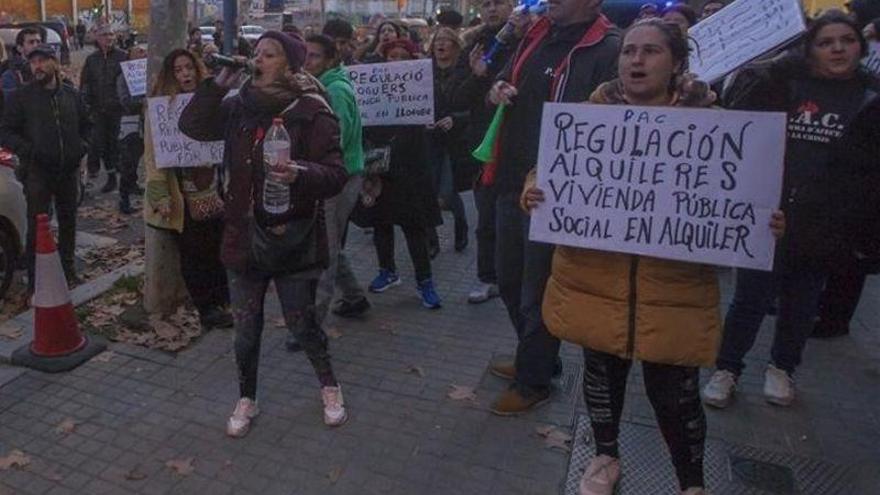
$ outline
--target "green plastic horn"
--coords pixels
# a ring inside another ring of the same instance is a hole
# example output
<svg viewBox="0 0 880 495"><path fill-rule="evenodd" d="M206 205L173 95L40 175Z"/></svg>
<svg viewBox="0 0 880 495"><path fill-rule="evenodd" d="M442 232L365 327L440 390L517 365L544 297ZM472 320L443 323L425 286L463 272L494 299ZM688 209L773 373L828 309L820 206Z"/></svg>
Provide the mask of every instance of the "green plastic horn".
<svg viewBox="0 0 880 495"><path fill-rule="evenodd" d="M480 145L472 152L472 156L479 161L485 163L493 159L495 143L498 137L498 133L504 116L506 105L499 105Z"/></svg>

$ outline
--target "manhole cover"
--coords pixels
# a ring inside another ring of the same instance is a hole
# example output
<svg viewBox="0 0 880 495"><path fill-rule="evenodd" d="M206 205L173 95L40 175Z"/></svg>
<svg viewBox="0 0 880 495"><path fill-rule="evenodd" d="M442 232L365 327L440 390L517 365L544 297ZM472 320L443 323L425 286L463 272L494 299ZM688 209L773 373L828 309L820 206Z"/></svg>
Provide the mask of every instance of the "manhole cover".
<svg viewBox="0 0 880 495"><path fill-rule="evenodd" d="M731 470L735 478L747 485L781 495L790 495L795 493L795 484L793 474L790 468L776 464L734 456L730 456Z"/></svg>

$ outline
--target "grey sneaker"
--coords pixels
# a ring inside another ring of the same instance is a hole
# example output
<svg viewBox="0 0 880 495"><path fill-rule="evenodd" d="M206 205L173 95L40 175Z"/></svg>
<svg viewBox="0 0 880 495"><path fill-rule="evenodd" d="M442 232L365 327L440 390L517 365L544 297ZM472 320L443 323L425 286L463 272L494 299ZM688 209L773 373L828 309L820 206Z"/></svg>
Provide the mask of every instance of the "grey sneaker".
<svg viewBox="0 0 880 495"><path fill-rule="evenodd" d="M475 304L482 303L499 296L499 290L497 284L487 284L479 281L468 295L468 303Z"/></svg>
<svg viewBox="0 0 880 495"><path fill-rule="evenodd" d="M784 406L790 406L794 400L795 396L794 380L787 372L770 363L765 372L765 380L763 390L767 402L775 405Z"/></svg>
<svg viewBox="0 0 880 495"><path fill-rule="evenodd" d="M737 384L737 378L735 374L726 370L716 370L703 390L703 402L708 405L717 408L726 408L730 403L735 392Z"/></svg>

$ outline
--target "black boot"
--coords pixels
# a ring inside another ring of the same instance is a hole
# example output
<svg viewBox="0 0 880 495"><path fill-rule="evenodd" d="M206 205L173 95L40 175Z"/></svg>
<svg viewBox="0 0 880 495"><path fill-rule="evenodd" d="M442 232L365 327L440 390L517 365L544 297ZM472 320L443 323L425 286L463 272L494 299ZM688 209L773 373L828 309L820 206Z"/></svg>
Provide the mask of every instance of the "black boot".
<svg viewBox="0 0 880 495"><path fill-rule="evenodd" d="M128 215L135 213L137 211L131 206L128 193L120 193L119 208L120 213Z"/></svg>
<svg viewBox="0 0 880 495"><path fill-rule="evenodd" d="M205 331L212 329L219 328L221 329L233 327L234 323L231 313L219 307L213 307L200 312L200 323Z"/></svg>
<svg viewBox="0 0 880 495"><path fill-rule="evenodd" d="M107 178L106 182L99 192L104 193L108 193L116 190L117 186L117 178L115 172L108 172Z"/></svg>

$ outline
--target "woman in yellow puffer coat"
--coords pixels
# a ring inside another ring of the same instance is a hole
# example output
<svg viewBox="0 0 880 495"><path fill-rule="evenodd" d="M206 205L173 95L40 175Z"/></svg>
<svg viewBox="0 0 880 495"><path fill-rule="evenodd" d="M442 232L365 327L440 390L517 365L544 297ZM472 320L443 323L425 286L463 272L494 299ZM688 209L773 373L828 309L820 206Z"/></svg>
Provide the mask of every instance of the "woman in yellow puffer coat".
<svg viewBox="0 0 880 495"><path fill-rule="evenodd" d="M721 321L718 280L715 266L562 246L557 246L543 304L543 318L550 332L560 338L583 346L585 359L584 392L596 444L596 455L589 463L580 482L580 495L611 495L621 474L617 441L628 373L634 358L642 361L646 391L668 446L682 494L704 494L703 462L706 422L699 394L699 367L713 364L720 338ZM652 106L709 107L716 99L707 85L684 74L689 45L678 27L653 18L636 23L625 35L618 61L620 78L600 86L590 97L590 103ZM529 211L544 199L543 192L536 187L531 173L522 195L522 206ZM777 211L769 227L780 236L785 221Z"/></svg>

